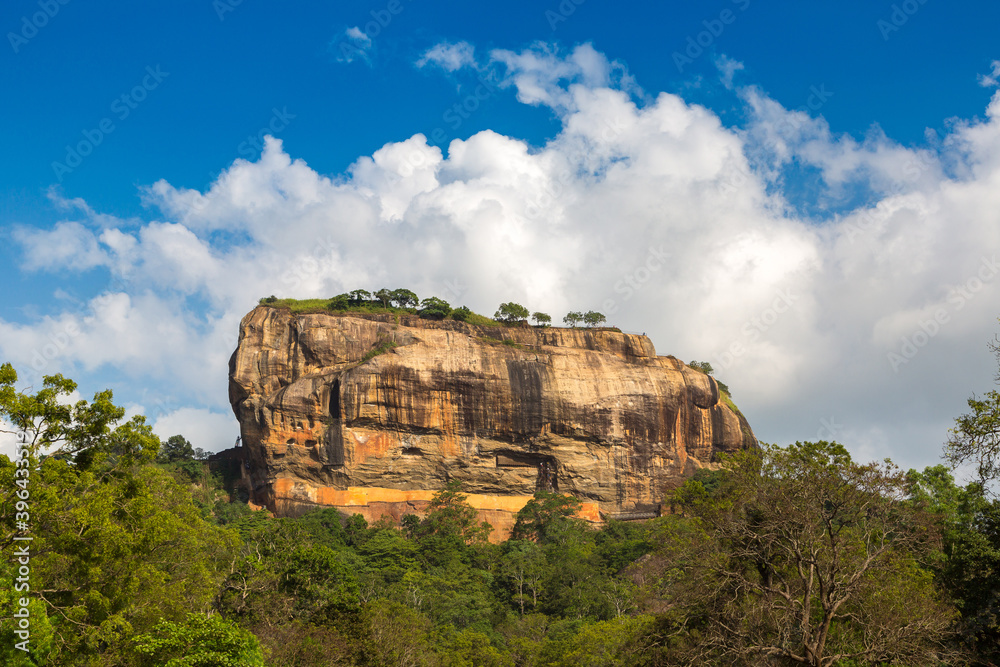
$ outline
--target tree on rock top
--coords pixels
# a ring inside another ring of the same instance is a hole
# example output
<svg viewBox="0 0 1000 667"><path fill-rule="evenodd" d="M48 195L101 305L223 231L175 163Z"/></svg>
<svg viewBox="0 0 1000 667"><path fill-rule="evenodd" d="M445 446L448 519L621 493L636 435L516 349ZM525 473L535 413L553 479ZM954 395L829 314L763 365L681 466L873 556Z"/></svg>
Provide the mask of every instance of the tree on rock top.
<svg viewBox="0 0 1000 667"><path fill-rule="evenodd" d="M383 288L376 291L373 296L373 298L381 303L386 310L393 300L393 291Z"/></svg>
<svg viewBox="0 0 1000 667"><path fill-rule="evenodd" d="M519 304L511 302L507 302L500 305L493 318L506 323L513 323L525 320L529 317L529 312L527 308Z"/></svg>
<svg viewBox="0 0 1000 667"><path fill-rule="evenodd" d="M419 300L416 294L410 290L401 288L391 291L391 300L395 303L397 307L406 308L417 307Z"/></svg>
<svg viewBox="0 0 1000 667"><path fill-rule="evenodd" d="M545 313L539 312L534 312L531 317L535 321L537 325L542 326L548 326L552 320L551 316Z"/></svg>
<svg viewBox="0 0 1000 667"><path fill-rule="evenodd" d="M360 305L371 300L372 295L369 291L362 289L355 289L350 292L349 295L350 304L355 306Z"/></svg>
<svg viewBox="0 0 1000 667"><path fill-rule="evenodd" d="M420 305L421 307L418 313L421 317L436 319L442 319L448 316L452 310L449 304L444 300L437 297L428 297L423 300Z"/></svg>

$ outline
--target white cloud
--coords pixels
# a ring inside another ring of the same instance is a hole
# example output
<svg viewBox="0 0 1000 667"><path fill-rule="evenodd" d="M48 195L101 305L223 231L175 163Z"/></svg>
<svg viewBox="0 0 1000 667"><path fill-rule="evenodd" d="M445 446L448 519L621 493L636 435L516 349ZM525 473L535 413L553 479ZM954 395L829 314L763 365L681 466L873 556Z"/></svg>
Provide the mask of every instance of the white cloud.
<svg viewBox="0 0 1000 667"><path fill-rule="evenodd" d="M611 62L589 44L578 45L567 57L561 56L557 49L546 43L537 43L531 48L518 53L497 48L491 52L491 62L502 64L506 70L506 76L501 83L501 87L513 86L517 92L517 99L524 104L547 106L562 113L573 110L573 90L577 85L593 89L610 86L613 76L626 84L632 81L624 72L624 68L619 62Z"/></svg>
<svg viewBox="0 0 1000 667"><path fill-rule="evenodd" d="M1000 83L997 82L1000 81L1000 60L996 60L991 62L991 73L987 75L979 75L978 80L981 86L986 87L997 87Z"/></svg>
<svg viewBox="0 0 1000 667"><path fill-rule="evenodd" d="M788 110L754 87L739 89L750 118L743 128L726 127L712 111L665 92L651 99L636 89L622 67L585 44L562 56L552 47L537 45L521 52L495 51L490 56L523 103L551 107L563 125L560 133L541 147L487 130L450 144L444 154L420 135L388 144L335 177L319 174L270 137L258 162L236 160L204 193L158 181L142 195L166 220L92 231L68 225L46 233L54 248L84 239L80 258L68 251L52 252L38 267L109 265L123 284L78 312L22 325L0 322L0 353L28 367L38 352L49 366L114 367L124 374L171 388L178 404L157 421L157 429L200 429L218 443L227 428L226 361L235 347L238 321L260 296L328 297L350 289L409 286L422 296L436 295L490 314L499 302L513 300L560 318L567 310L602 310L614 325L651 334L661 354L711 361L763 439L815 439L831 416L865 455L876 450L909 466L935 462L948 422L963 411L964 397L989 385L993 371L985 343L994 333L998 288L990 249L1000 247L1000 98L994 97L985 120L958 123L937 149L901 146L875 129L862 141L836 134L815 110ZM812 220L784 196L787 170L797 164L816 168L829 216ZM72 325L79 331L49 361L44 348ZM873 203L845 209L849 189L864 188ZM41 236L22 236L25 253L40 253ZM905 354L914 340L924 342L893 369L890 354ZM929 324L943 309L945 321Z"/></svg>
<svg viewBox="0 0 1000 667"><path fill-rule="evenodd" d="M374 49L374 43L370 36L357 26L346 28L331 43L329 48L338 62L350 63L360 59L372 66L372 53Z"/></svg>
<svg viewBox="0 0 1000 667"><path fill-rule="evenodd" d="M60 221L50 231L25 227L16 228L13 233L14 240L24 248L22 267L30 271L43 269L52 270L86 270L108 264L108 258L105 252L101 249L94 233L82 224L74 221Z"/></svg>
<svg viewBox="0 0 1000 667"><path fill-rule="evenodd" d="M728 89L733 89L733 80L737 71L744 70L744 63L730 58L721 53L715 60L715 64L720 73L720 79L725 87Z"/></svg>
<svg viewBox="0 0 1000 667"><path fill-rule="evenodd" d="M464 67L475 67L474 47L466 41L455 43L441 42L428 49L417 62L417 66L422 68L430 64L436 65L448 72L454 72Z"/></svg>
<svg viewBox="0 0 1000 667"><path fill-rule="evenodd" d="M3 420L0 420L0 455L4 455L13 460L17 452L18 438L17 434L13 430L12 425Z"/></svg>
<svg viewBox="0 0 1000 667"><path fill-rule="evenodd" d="M158 417L153 425L154 432L164 441L174 435L182 435L195 447L210 452L217 452L233 446L239 433L239 425L232 413L221 413L199 408L182 408Z"/></svg>

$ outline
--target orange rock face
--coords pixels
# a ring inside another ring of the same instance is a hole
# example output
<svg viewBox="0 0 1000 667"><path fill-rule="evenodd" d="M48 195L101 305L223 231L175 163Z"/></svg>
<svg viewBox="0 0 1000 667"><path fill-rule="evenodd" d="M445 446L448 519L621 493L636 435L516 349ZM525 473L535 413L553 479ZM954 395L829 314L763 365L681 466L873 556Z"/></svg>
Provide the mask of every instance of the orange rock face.
<svg viewBox="0 0 1000 667"><path fill-rule="evenodd" d="M648 337L605 330L516 327L481 327L453 321L430 321L411 316L316 313L301 314L262 305L242 320L239 345L230 362L230 400L240 424L254 500L278 514L296 514L315 506L332 506L373 519L423 513L431 496L451 479L460 480L470 503L495 526L498 539L508 534L515 513L540 489L573 495L585 503L581 515L592 521L657 513L666 492L699 467L713 465L717 454L757 445L743 416L726 405L713 379L671 357L658 357Z"/></svg>

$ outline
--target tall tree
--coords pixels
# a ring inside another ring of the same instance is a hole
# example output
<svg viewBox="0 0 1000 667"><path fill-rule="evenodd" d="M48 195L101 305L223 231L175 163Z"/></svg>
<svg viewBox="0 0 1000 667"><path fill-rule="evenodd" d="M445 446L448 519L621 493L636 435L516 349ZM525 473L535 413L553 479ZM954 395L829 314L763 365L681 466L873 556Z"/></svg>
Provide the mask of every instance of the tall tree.
<svg viewBox="0 0 1000 667"><path fill-rule="evenodd" d="M380 288L374 295L375 300L379 301L383 306L383 307L387 309L391 303L393 299L393 292L385 288Z"/></svg>
<svg viewBox="0 0 1000 667"><path fill-rule="evenodd" d="M548 326L551 322L552 319L550 315L542 312L534 312L531 317L535 321L536 325L543 326Z"/></svg>
<svg viewBox="0 0 1000 667"><path fill-rule="evenodd" d="M362 289L355 289L350 292L349 295L350 304L355 306L363 304L371 300L372 296L369 291Z"/></svg>
<svg viewBox="0 0 1000 667"><path fill-rule="evenodd" d="M822 441L743 453L731 460L716 493L709 493L699 481L686 482L675 499L683 515L669 517L664 537L666 548L650 561L660 581L662 598L678 627L697 625L698 634L687 655L687 664L704 664L718 659L731 664L761 664L769 661L823 667L839 664L937 664L946 658L946 641L956 612L942 597L922 563L940 547L932 516L920 503L905 502L909 486L908 477L889 464L855 464L842 446Z"/></svg>
<svg viewBox="0 0 1000 667"><path fill-rule="evenodd" d="M173 435L168 438L166 442L163 443L157 456L157 461L161 463L170 463L180 461L190 461L195 459L195 451L191 443L181 435Z"/></svg>
<svg viewBox="0 0 1000 667"><path fill-rule="evenodd" d="M173 667L205 667L211 665L239 665L243 667L265 666L263 653L256 637L233 623L216 616L208 616L201 614L189 614L182 622L162 621L149 632L135 638L133 643L137 667L159 667L166 665Z"/></svg>
<svg viewBox="0 0 1000 667"><path fill-rule="evenodd" d="M595 311L589 311L583 315L583 320L588 326L593 327L606 322L606 317L602 314Z"/></svg>
<svg viewBox="0 0 1000 667"><path fill-rule="evenodd" d="M584 315L578 311L570 311L563 319L564 324L570 327L576 327L579 322L583 320Z"/></svg>
<svg viewBox="0 0 1000 667"><path fill-rule="evenodd" d="M507 302L501 304L494 315L494 319L508 323L513 323L525 320L529 317L529 312L527 308L519 304L512 302Z"/></svg>
<svg viewBox="0 0 1000 667"><path fill-rule="evenodd" d="M391 292L392 301L400 308L412 308L417 306L419 302L417 295L413 292L407 289L399 288L401 289L396 289Z"/></svg>
<svg viewBox="0 0 1000 667"><path fill-rule="evenodd" d="M953 599L961 614L957 640L975 656L972 664L985 666L1000 664L1000 557L1000 500L987 498L981 483L974 482L962 487L957 485L947 467L940 465L926 468L923 472L910 471L913 499L928 506L937 515L943 534L943 557L932 561L931 566L938 580Z"/></svg>
<svg viewBox="0 0 1000 667"><path fill-rule="evenodd" d="M52 627L52 640L47 665L128 664L124 656L130 635L150 629L162 618L178 620L187 612L208 610L214 590L234 545L234 535L205 521L193 503L190 491L151 463L160 443L141 416L123 422L125 410L113 404L110 391L96 393L93 402L79 401L71 406L63 403L76 384L60 376L45 377L38 393L15 391L16 374L8 364L0 368L0 416L20 429L27 446L25 467L0 456L0 542L7 550L15 535L26 528L15 520L25 520L31 537L31 587L26 596L42 604L45 620L36 617L40 628ZM7 494L27 469L30 518L19 519L16 498Z"/></svg>
<svg viewBox="0 0 1000 667"><path fill-rule="evenodd" d="M423 300L420 305L421 307L418 313L421 317L436 319L442 319L448 316L451 312L450 304L443 300L437 297L428 297Z"/></svg>

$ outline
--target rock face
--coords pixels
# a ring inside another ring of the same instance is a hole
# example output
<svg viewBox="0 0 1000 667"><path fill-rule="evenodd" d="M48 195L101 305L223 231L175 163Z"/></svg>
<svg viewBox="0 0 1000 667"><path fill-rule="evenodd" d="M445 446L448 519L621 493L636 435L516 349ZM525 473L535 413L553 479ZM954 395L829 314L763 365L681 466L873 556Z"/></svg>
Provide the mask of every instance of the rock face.
<svg viewBox="0 0 1000 667"><path fill-rule="evenodd" d="M230 362L230 401L241 426L243 454L254 501L280 515L296 514L320 504L373 518L423 512L434 493L450 479L460 480L471 504L503 534L509 531L515 513L541 488L573 495L585 503L581 515L592 521L650 516L658 512L665 492L699 467L711 465L717 454L757 445L745 418L722 397L714 379L670 357L658 357L648 337L607 330L517 327L481 327L453 321L429 321L412 316L317 313L299 314L261 305L241 321L239 345Z"/></svg>

